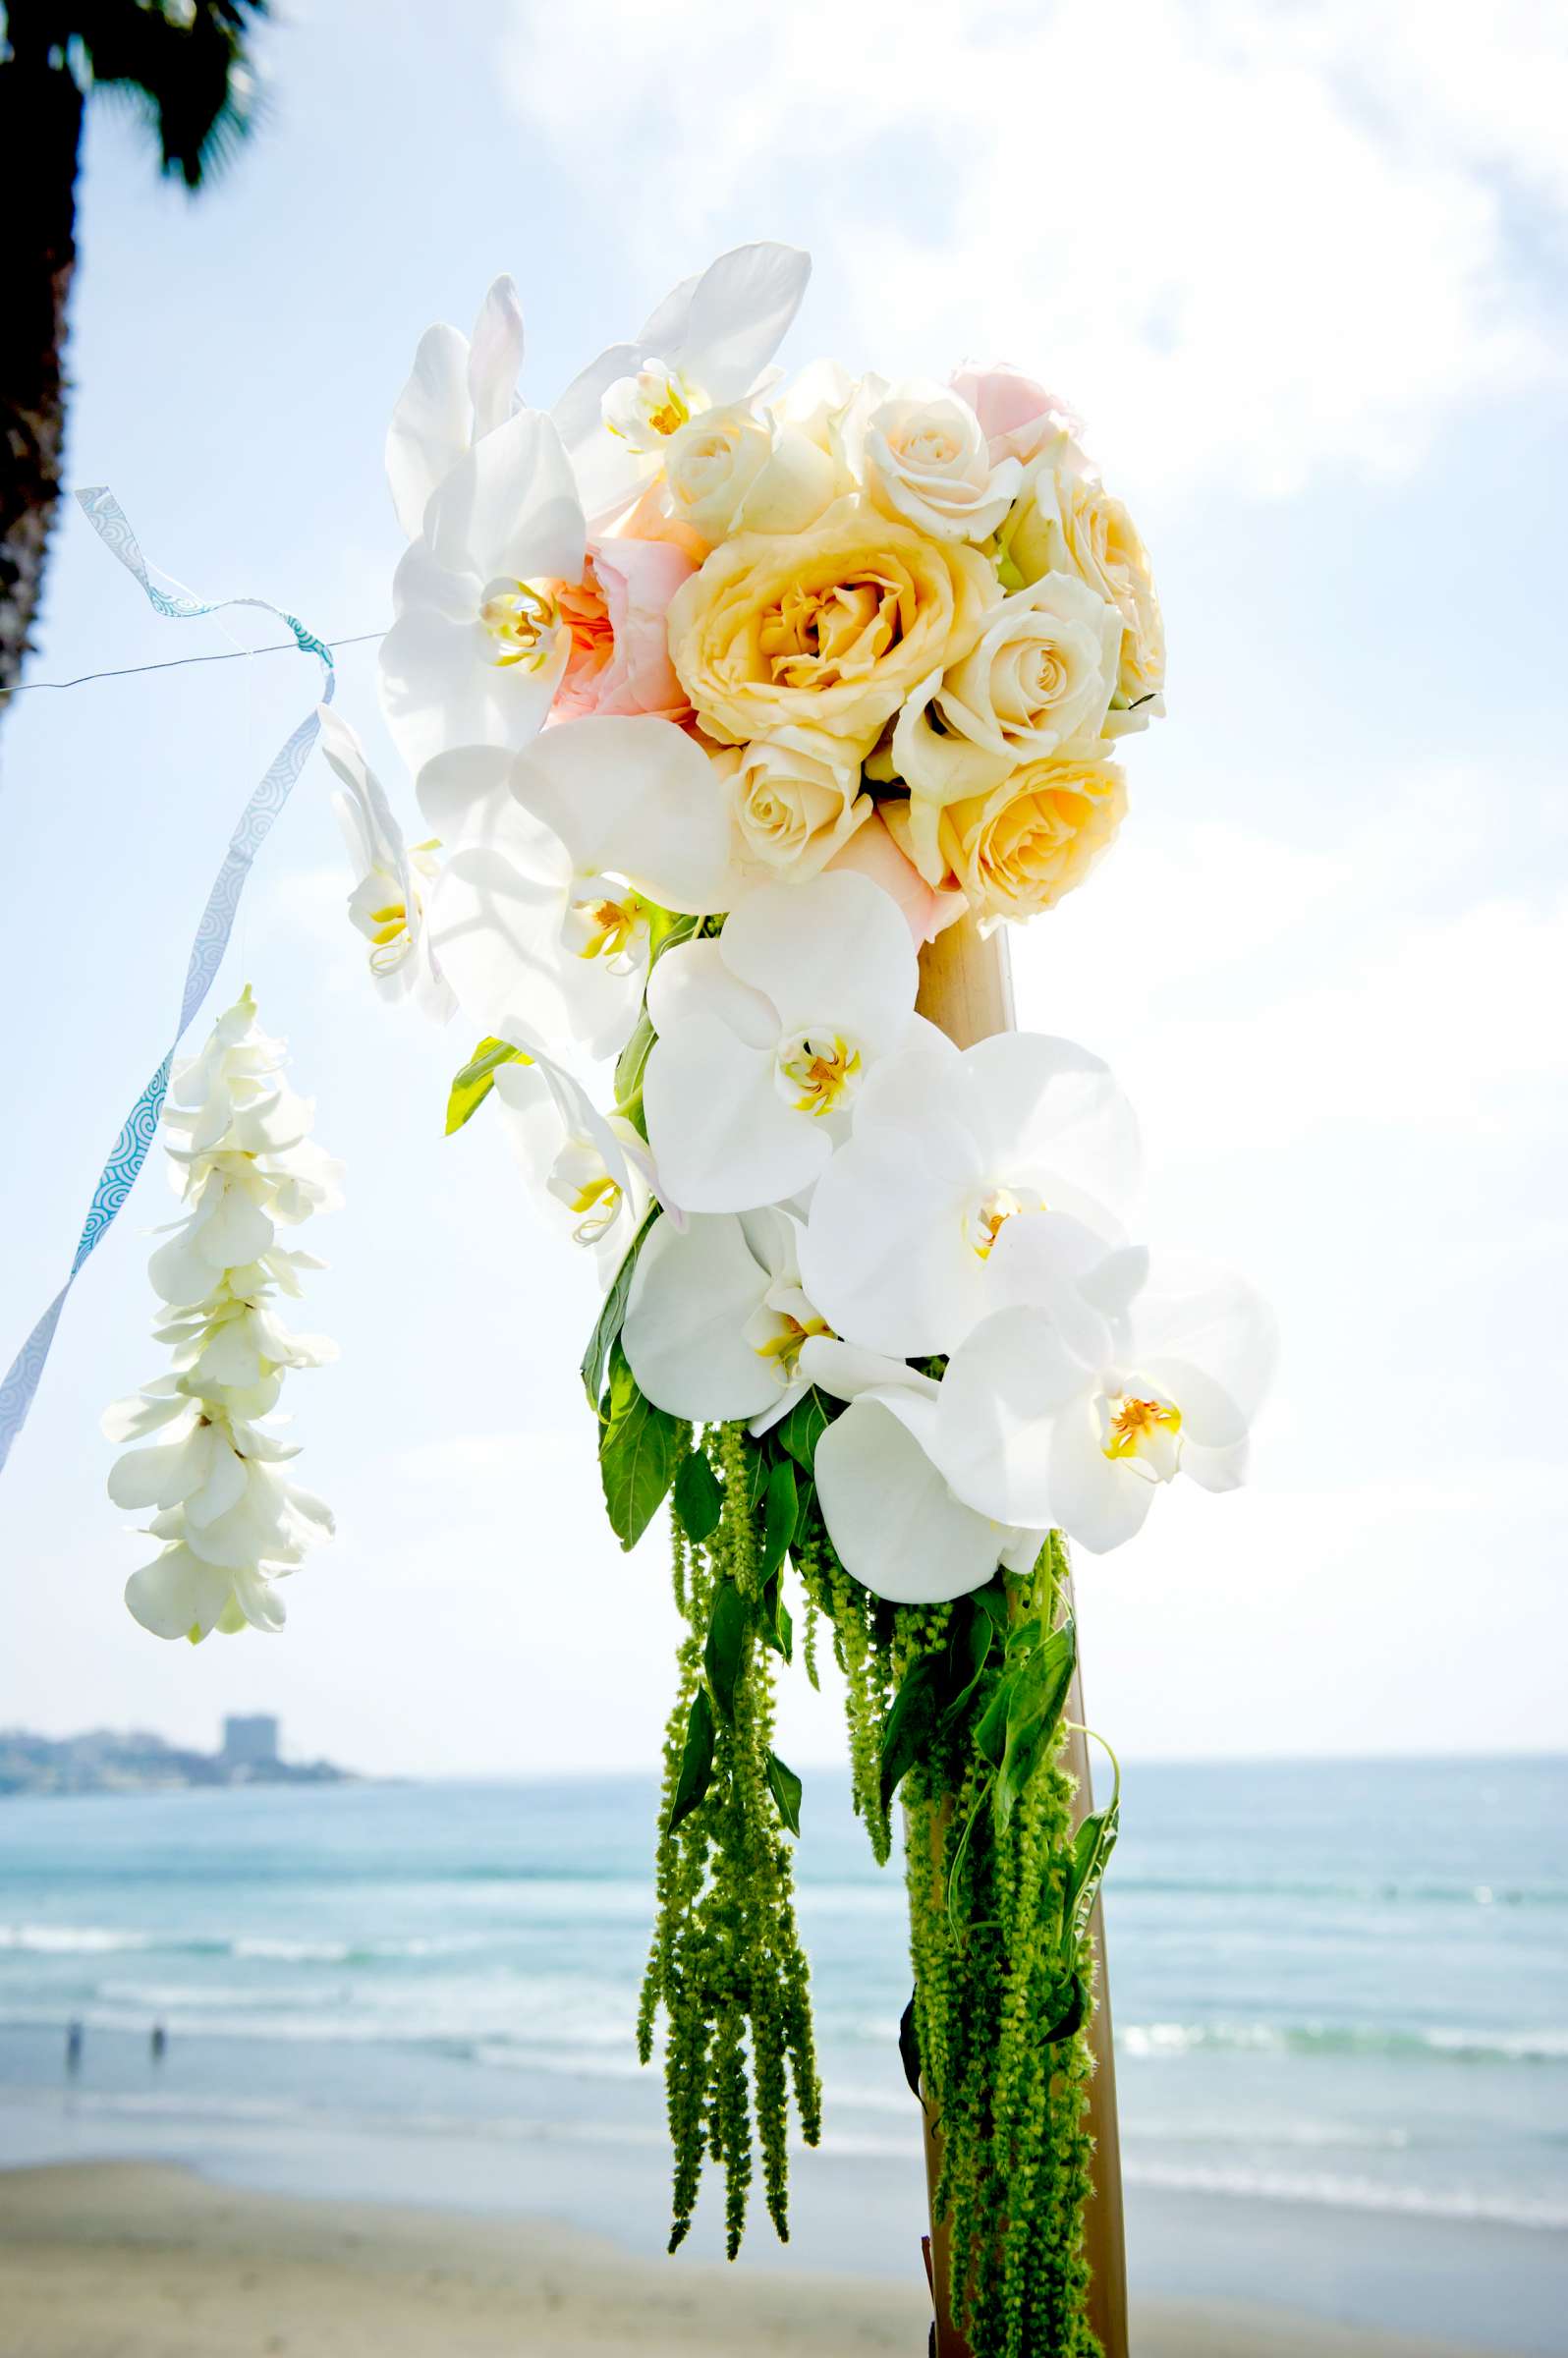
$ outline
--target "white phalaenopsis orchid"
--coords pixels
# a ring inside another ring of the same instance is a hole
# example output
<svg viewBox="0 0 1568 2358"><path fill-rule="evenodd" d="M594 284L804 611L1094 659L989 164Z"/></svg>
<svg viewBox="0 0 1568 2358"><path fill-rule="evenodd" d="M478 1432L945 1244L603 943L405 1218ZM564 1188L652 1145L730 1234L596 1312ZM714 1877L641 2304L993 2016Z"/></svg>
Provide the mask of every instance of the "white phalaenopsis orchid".
<svg viewBox="0 0 1568 2358"><path fill-rule="evenodd" d="M433 952L476 1029L525 1048L577 1040L595 1058L614 1054L635 1025L649 958L652 908L700 915L727 907L740 883L731 860L732 826L725 785L696 741L662 719L636 717L592 717L550 727L515 761L484 749L462 749L426 765L418 782L421 810L443 834L457 838L431 904Z"/></svg>
<svg viewBox="0 0 1568 2358"><path fill-rule="evenodd" d="M801 1349L801 1373L806 1381L850 1404L818 1437L812 1469L825 1526L843 1567L874 1594L901 1604L948 1601L986 1584L1000 1563L1015 1571L1029 1571L1039 1551L1043 1530L1008 1527L956 1496L933 1458L942 1385L900 1361L836 1340L811 1339Z"/></svg>
<svg viewBox="0 0 1568 2358"><path fill-rule="evenodd" d="M571 629L558 600L557 586L582 581L587 536L571 467L551 420L523 408L472 445L429 496L420 533L399 564L392 586L396 618L381 645L379 660L383 705L394 740L413 769L448 748L472 745L522 748L538 732L572 650Z"/></svg>
<svg viewBox="0 0 1568 2358"><path fill-rule="evenodd" d="M1116 1242L1138 1184L1139 1154L1135 1117L1104 1064L1071 1042L1031 1034L1001 1034L963 1052L927 1026L919 1040L868 1077L856 1109L853 1135L820 1175L802 1256L808 1286L838 1333L899 1357L953 1351L987 1313L1021 1298L1014 1285L1011 1249L1019 1232L1042 1214L1064 1215Z"/></svg>
<svg viewBox="0 0 1568 2358"><path fill-rule="evenodd" d="M313 1257L279 1246L276 1231L338 1202L337 1169L307 1137L312 1110L282 1082L283 1046L260 1033L250 988L218 1022L200 1053L175 1073L164 1117L176 1185L191 1208L169 1242L154 1252L148 1273L169 1310L154 1334L174 1351L173 1372L105 1412L107 1437L130 1444L110 1472L109 1496L124 1509L157 1509L148 1529L165 1546L127 1583L126 1600L135 1617L156 1636L199 1639L213 1629L280 1628L285 1614L270 1583L333 1529L330 1513L316 1498L287 1483L276 1468L297 1453L258 1423L275 1407L283 1369L317 1366L336 1354L329 1342L289 1332L272 1306L278 1292L298 1296L300 1271L321 1266Z"/></svg>
<svg viewBox="0 0 1568 2358"><path fill-rule="evenodd" d="M703 410L734 403L753 390L796 314L810 274L810 255L782 245L760 243L734 249L671 291L645 321L635 341L610 346L572 382L552 412L572 460L589 523L596 525L624 510L659 474L669 440Z"/></svg>
<svg viewBox="0 0 1568 2358"><path fill-rule="evenodd" d="M618 1114L601 1115L576 1077L536 1051L497 1066L493 1084L517 1156L541 1210L578 1243L593 1249L602 1280L609 1282L648 1209L652 1173L646 1147L631 1123Z"/></svg>
<svg viewBox="0 0 1568 2358"><path fill-rule="evenodd" d="M800 1222L781 1208L765 1208L739 1214L698 1214L679 1231L668 1217L659 1220L644 1247L634 1276L621 1341L640 1388L655 1405L688 1420L705 1422L751 1420L753 1433L761 1433L789 1412L810 1385L801 1361L805 1341L829 1331L800 1287L799 1258Z"/></svg>
<svg viewBox="0 0 1568 2358"><path fill-rule="evenodd" d="M831 871L799 885L765 884L738 899L719 937L677 946L663 954L649 978L647 1007L657 1038L644 1069L644 1099L650 1145L670 1200L691 1211L738 1211L790 1200L821 1177L863 1090L882 1062L926 1029L914 1014L918 967L908 928L894 902L863 875Z"/></svg>
<svg viewBox="0 0 1568 2358"><path fill-rule="evenodd" d="M1154 1261L1141 1248L1123 1247L1096 1260L1084 1233L1064 1224L1019 1237L1016 1272L1029 1302L986 1318L952 1358L941 1387L935 1453L955 1490L983 1512L1056 1526L1096 1554L1121 1544L1142 1527L1157 1488L1182 1472L1212 1491L1233 1488L1245 1478L1250 1428L1271 1379L1277 1344L1272 1315L1252 1287L1230 1272L1191 1261Z"/></svg>
<svg viewBox="0 0 1568 2358"><path fill-rule="evenodd" d="M455 1000L431 958L425 915L427 901L440 870L435 840L408 848L386 796L353 728L329 705L318 706L322 753L343 786L333 800L357 879L348 903L350 920L369 943L368 967L381 995L393 999L411 996L435 1022L446 1022Z"/></svg>
<svg viewBox="0 0 1568 2358"><path fill-rule="evenodd" d="M386 439L386 469L397 515L409 539L420 534L429 498L475 443L508 421L518 406L516 386L524 350L524 324L516 282L504 275L492 282L478 315L472 342L448 324L433 325L420 341L411 376L396 404Z"/></svg>

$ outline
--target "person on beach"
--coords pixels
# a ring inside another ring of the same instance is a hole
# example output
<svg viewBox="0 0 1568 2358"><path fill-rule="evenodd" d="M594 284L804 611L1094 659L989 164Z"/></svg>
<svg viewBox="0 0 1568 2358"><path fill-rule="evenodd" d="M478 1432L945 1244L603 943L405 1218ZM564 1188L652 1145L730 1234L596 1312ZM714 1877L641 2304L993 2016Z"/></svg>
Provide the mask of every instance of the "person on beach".
<svg viewBox="0 0 1568 2358"><path fill-rule="evenodd" d="M149 2045L151 2062L155 2065L160 2064L166 2052L167 2040L164 2026L159 2023L154 2025L151 2031Z"/></svg>
<svg viewBox="0 0 1568 2358"><path fill-rule="evenodd" d="M80 2020L72 2019L68 2025L65 2061L68 2073L75 2074L80 2070L83 2050L83 2026Z"/></svg>

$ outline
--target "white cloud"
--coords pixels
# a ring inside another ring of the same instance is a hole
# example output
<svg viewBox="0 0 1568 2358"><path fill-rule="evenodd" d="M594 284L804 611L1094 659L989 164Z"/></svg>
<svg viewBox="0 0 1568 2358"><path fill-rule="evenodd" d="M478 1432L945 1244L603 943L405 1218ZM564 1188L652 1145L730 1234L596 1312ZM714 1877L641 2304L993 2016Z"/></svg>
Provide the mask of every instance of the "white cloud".
<svg viewBox="0 0 1568 2358"><path fill-rule="evenodd" d="M1551 10L1516 5L1488 15L1484 42L1456 1L1332 0L1288 8L1216 11L1179 0L1111 9L1082 0L1043 10L1027 0L957 12L932 0L855 7L817 0L763 14L694 0L673 16L620 5L575 12L515 0L503 60L517 111L560 155L578 227L596 211L646 276L648 298L723 245L765 234L815 246L819 272L803 333L861 365L929 369L968 351L1004 351L1045 374L1091 419L1096 444L1136 479L1190 483L1224 474L1263 492L1291 492L1322 465L1402 472L1449 417L1559 367L1523 256L1539 241L1517 234L1520 208L1540 210L1547 244L1568 213L1560 126L1568 101ZM605 320L605 341L636 321Z"/></svg>

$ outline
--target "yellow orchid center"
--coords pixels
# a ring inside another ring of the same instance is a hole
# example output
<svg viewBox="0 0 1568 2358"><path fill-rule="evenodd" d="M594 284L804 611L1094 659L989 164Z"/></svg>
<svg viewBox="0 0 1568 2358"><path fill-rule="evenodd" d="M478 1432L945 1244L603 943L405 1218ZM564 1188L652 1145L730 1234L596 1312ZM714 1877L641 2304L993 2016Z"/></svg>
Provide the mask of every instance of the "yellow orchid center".
<svg viewBox="0 0 1568 2358"><path fill-rule="evenodd" d="M777 1363L786 1377L794 1379L803 1345L810 1336L831 1336L832 1330L827 1321L814 1314L804 1321L788 1313L777 1313L778 1328L754 1346L759 1357Z"/></svg>
<svg viewBox="0 0 1568 2358"><path fill-rule="evenodd" d="M987 1190L971 1204L966 1215L966 1232L973 1251L981 1262L988 1259L1007 1221L1022 1214L1045 1210L1044 1199L1036 1190L998 1185Z"/></svg>
<svg viewBox="0 0 1568 2358"><path fill-rule="evenodd" d="M705 396L679 368L659 359L650 359L637 373L615 381L601 397L601 418L606 430L644 455L656 455L660 445L681 431L697 412L707 407Z"/></svg>
<svg viewBox="0 0 1568 2358"><path fill-rule="evenodd" d="M1172 1402L1122 1394L1107 1402L1108 1428L1103 1446L1104 1455L1113 1461L1146 1460L1157 1479L1167 1479L1174 1470L1175 1450L1182 1424L1181 1413Z"/></svg>
<svg viewBox="0 0 1568 2358"><path fill-rule="evenodd" d="M500 668L520 667L533 671L540 670L552 654L561 621L560 607L553 594L533 585L520 581L494 584L479 606L479 620L496 644L492 661Z"/></svg>
<svg viewBox="0 0 1568 2358"><path fill-rule="evenodd" d="M577 954L584 959L602 958L608 963L626 959L632 953L640 927L646 927L646 906L637 892L629 888L619 895L607 894L575 903L573 912L581 935Z"/></svg>
<svg viewBox="0 0 1568 2358"><path fill-rule="evenodd" d="M795 1110L817 1117L836 1111L857 1089L864 1073L861 1049L839 1033L805 1030L782 1043L777 1054L777 1074L782 1095Z"/></svg>

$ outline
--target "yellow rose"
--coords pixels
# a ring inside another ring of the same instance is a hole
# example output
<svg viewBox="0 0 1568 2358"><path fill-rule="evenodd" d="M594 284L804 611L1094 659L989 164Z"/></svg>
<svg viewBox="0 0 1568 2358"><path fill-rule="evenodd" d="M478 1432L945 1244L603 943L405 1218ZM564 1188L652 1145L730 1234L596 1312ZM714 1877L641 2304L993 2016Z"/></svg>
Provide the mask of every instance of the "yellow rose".
<svg viewBox="0 0 1568 2358"><path fill-rule="evenodd" d="M1085 879L1115 834L1127 808L1124 772L1116 763L1104 759L1053 761L1047 759L1025 764L990 792L951 804L941 814L939 838L944 860L981 921L1024 921L1049 908Z"/></svg>
<svg viewBox="0 0 1568 2358"><path fill-rule="evenodd" d="M862 791L860 759L839 740L812 730L788 729L771 739L717 751L712 759L728 786L739 856L761 879L786 875L797 882L816 874L874 812L872 798Z"/></svg>
<svg viewBox="0 0 1568 2358"><path fill-rule="evenodd" d="M1054 570L1074 572L1118 610L1124 624L1116 703L1124 715L1156 700L1164 684L1165 650L1163 625L1148 555L1124 505L1105 491L1071 435L1057 435L1026 470L1023 490L999 537L1002 549L1027 584ZM1147 709L1134 720L1111 713L1110 734L1145 725Z"/></svg>
<svg viewBox="0 0 1568 2358"><path fill-rule="evenodd" d="M722 742L743 743L795 727L815 728L865 753L919 681L966 656L1001 594L992 566L966 545L936 542L854 500L842 500L807 531L791 534L741 533L717 549L676 594L669 611L670 657L706 734Z"/></svg>

